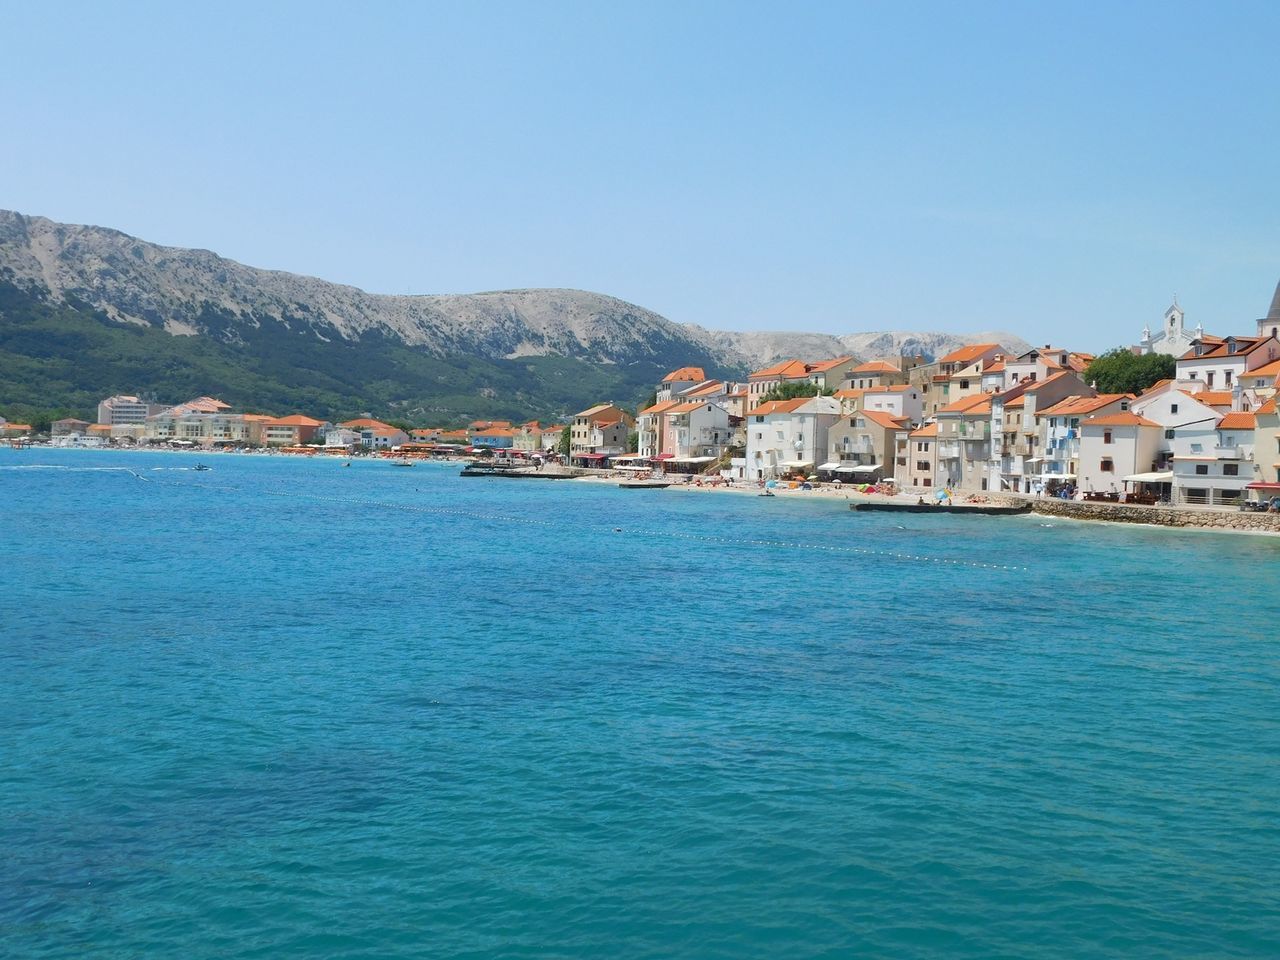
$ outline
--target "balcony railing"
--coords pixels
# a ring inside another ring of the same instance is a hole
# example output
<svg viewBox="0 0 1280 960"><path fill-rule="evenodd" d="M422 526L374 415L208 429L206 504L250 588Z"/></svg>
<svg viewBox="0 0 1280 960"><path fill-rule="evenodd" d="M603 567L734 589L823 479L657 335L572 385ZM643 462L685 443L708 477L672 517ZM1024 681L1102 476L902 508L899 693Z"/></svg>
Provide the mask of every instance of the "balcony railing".
<svg viewBox="0 0 1280 960"><path fill-rule="evenodd" d="M952 442L947 443L940 443L938 446L938 456L942 459L957 459L960 455L960 447L958 443Z"/></svg>
<svg viewBox="0 0 1280 960"><path fill-rule="evenodd" d="M1213 450L1216 459L1233 460L1243 459L1241 448L1236 444L1231 446L1215 446Z"/></svg>

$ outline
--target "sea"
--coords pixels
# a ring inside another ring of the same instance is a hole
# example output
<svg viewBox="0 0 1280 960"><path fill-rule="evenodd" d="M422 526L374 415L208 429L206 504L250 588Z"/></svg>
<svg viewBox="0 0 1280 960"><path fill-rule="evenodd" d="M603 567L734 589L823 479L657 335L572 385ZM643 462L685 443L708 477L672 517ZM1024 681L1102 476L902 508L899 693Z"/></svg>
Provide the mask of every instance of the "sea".
<svg viewBox="0 0 1280 960"><path fill-rule="evenodd" d="M1052 520L852 513L841 500L642 490L579 482L461 478L454 464L239 456L160 453L0 449L0 954L6 958L1035 958L1280 956L1280 539Z"/></svg>

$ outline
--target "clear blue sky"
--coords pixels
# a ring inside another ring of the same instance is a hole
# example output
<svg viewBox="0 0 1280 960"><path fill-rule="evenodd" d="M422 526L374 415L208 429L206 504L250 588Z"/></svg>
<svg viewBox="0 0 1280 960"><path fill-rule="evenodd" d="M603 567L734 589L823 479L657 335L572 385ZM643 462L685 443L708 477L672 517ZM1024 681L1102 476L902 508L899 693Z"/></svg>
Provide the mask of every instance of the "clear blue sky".
<svg viewBox="0 0 1280 960"><path fill-rule="evenodd" d="M528 286L573 286L618 295L680 321L741 330L1008 329L1032 339L1094 349L1134 340L1177 293L1190 319L1218 333L1247 332L1280 278L1279 210L1280 4L829 4L600 3L79 5L2 2L0 206L66 221L108 225L159 243L204 247L249 264L306 273L380 292L460 292Z"/></svg>

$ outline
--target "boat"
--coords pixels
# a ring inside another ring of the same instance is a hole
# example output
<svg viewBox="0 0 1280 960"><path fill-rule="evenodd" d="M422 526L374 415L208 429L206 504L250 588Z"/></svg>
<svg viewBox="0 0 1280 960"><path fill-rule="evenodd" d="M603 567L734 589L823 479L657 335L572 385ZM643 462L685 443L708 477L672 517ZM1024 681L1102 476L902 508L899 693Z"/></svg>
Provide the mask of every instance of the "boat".
<svg viewBox="0 0 1280 960"><path fill-rule="evenodd" d="M900 503L881 501L851 502L850 510L862 512L886 512L940 514L958 514L994 516L1026 514L1032 511L1031 503L1006 505L985 503L981 504L960 504Z"/></svg>
<svg viewBox="0 0 1280 960"><path fill-rule="evenodd" d="M672 482L667 480L645 479L632 479L618 482L618 487L624 489L661 489L671 486Z"/></svg>
<svg viewBox="0 0 1280 960"><path fill-rule="evenodd" d="M400 467L410 467L414 466L414 462L406 458L398 458L390 461L392 465Z"/></svg>
<svg viewBox="0 0 1280 960"><path fill-rule="evenodd" d="M202 463L197 463L193 468L193 470L202 472L211 470L210 467Z"/></svg>
<svg viewBox="0 0 1280 960"><path fill-rule="evenodd" d="M772 492L768 490L766 490L756 495L762 497L774 497L777 495Z"/></svg>

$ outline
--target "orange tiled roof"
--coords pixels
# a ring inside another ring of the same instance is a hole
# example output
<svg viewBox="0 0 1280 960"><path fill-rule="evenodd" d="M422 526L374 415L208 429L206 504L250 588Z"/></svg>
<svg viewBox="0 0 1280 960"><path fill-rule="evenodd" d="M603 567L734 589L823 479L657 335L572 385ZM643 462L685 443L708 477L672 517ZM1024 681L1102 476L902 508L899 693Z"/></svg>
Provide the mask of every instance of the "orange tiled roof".
<svg viewBox="0 0 1280 960"><path fill-rule="evenodd" d="M1255 414L1273 414L1278 412L1277 400L1274 396L1261 406L1255 411Z"/></svg>
<svg viewBox="0 0 1280 960"><path fill-rule="evenodd" d="M839 399L856 399L861 397L868 391L864 388L847 388L834 392L833 397Z"/></svg>
<svg viewBox="0 0 1280 960"><path fill-rule="evenodd" d="M686 366L670 372L660 381L664 383L674 381L690 381L696 383L706 380L704 369L700 367Z"/></svg>
<svg viewBox="0 0 1280 960"><path fill-rule="evenodd" d="M1247 372L1242 376L1257 377L1280 376L1280 358Z"/></svg>
<svg viewBox="0 0 1280 960"><path fill-rule="evenodd" d="M939 409L939 413L962 413L969 412L980 404L986 401L989 410L989 395L979 393L961 399L947 405Z"/></svg>
<svg viewBox="0 0 1280 960"><path fill-rule="evenodd" d="M1217 429L1222 430L1250 430L1256 428L1256 418L1254 413L1249 412L1234 411L1226 414L1218 424Z"/></svg>
<svg viewBox="0 0 1280 960"><path fill-rule="evenodd" d="M885 373L892 373L897 374L901 372L898 367L893 364L883 360L872 360L864 363L853 368L850 373L854 374Z"/></svg>
<svg viewBox="0 0 1280 960"><path fill-rule="evenodd" d="M697 397L717 394L726 388L722 381L712 380L699 385L680 394L685 397Z"/></svg>
<svg viewBox="0 0 1280 960"><path fill-rule="evenodd" d="M804 376L807 371L806 364L797 359L788 359L774 365L754 372L749 375L749 379L758 380L762 379L793 378Z"/></svg>
<svg viewBox="0 0 1280 960"><path fill-rule="evenodd" d="M640 411L641 415L654 415L667 412L680 403L678 400L665 400L657 403L647 408Z"/></svg>
<svg viewBox="0 0 1280 960"><path fill-rule="evenodd" d="M1223 391L1205 390L1190 395L1197 401L1208 406L1228 406L1232 404L1233 400L1233 396L1231 391Z"/></svg>
<svg viewBox="0 0 1280 960"><path fill-rule="evenodd" d="M1083 426L1139 426L1158 427L1159 425L1150 420L1132 412L1120 412L1100 417L1093 417L1083 421Z"/></svg>
<svg viewBox="0 0 1280 960"><path fill-rule="evenodd" d="M885 428L899 428L907 424L910 421L904 417L896 417L882 411L868 410L863 410L860 415Z"/></svg>
<svg viewBox="0 0 1280 960"><path fill-rule="evenodd" d="M936 437L938 434L938 426L936 422L925 424L925 425L911 432L909 436L923 438Z"/></svg>
<svg viewBox="0 0 1280 960"><path fill-rule="evenodd" d="M699 409L703 406L705 401L688 402L680 403L668 409L666 412L672 414L677 414L688 413Z"/></svg>
<svg viewBox="0 0 1280 960"><path fill-rule="evenodd" d="M1119 400L1128 399L1137 399L1131 394L1100 394L1093 397L1069 397L1041 412L1041 415L1055 416L1068 415L1083 415L1091 413Z"/></svg>
<svg viewBox="0 0 1280 960"><path fill-rule="evenodd" d="M296 414L285 417L273 419L266 421L269 425L276 426L289 426L318 427L323 425L323 421L317 420L300 414Z"/></svg>
<svg viewBox="0 0 1280 960"><path fill-rule="evenodd" d="M965 346L953 351L940 359L939 363L953 363L970 364L979 358L982 354L992 350L997 350L1003 353L1005 349L998 344L987 343L985 344L974 344Z"/></svg>
<svg viewBox="0 0 1280 960"><path fill-rule="evenodd" d="M847 355L806 364L806 372L825 372L838 366L852 361L853 357Z"/></svg>
<svg viewBox="0 0 1280 960"><path fill-rule="evenodd" d="M778 400L768 401L749 411L748 415L755 416L794 412L814 398L810 396L788 400Z"/></svg>

